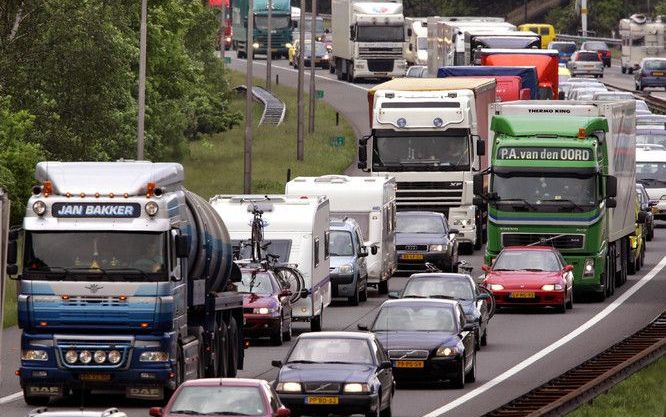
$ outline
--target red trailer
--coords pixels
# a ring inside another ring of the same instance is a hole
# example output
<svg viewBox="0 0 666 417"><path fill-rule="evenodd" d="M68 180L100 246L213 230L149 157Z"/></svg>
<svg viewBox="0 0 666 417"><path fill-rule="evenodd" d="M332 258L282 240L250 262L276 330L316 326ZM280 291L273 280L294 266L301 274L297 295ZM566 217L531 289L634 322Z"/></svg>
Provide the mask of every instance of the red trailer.
<svg viewBox="0 0 666 417"><path fill-rule="evenodd" d="M539 83L538 99L558 99L558 62L559 60L558 51L554 50L526 49L515 50L505 49L482 49L480 53L481 65L492 66L535 66L537 70L537 74Z"/></svg>

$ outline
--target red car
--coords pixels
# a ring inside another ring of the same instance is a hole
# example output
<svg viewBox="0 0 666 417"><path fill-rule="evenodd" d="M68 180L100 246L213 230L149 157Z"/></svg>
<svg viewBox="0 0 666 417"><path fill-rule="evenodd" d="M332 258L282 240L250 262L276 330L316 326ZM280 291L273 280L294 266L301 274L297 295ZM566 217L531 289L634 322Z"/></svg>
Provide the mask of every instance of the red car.
<svg viewBox="0 0 666 417"><path fill-rule="evenodd" d="M259 268L242 268L242 280L236 284L237 291L244 294L244 313L245 323L244 332L245 336L250 338L263 337L269 337L274 345L282 345L283 341L291 341L292 333L292 308L289 299L292 294L290 290L284 289L272 271Z"/></svg>
<svg viewBox="0 0 666 417"><path fill-rule="evenodd" d="M232 416L276 417L289 417L291 414L289 409L283 406L277 394L265 380L233 378L210 378L191 380L183 383L174 393L164 408L158 407L152 407L149 411L150 417L173 417L187 415L204 415L213 417Z"/></svg>
<svg viewBox="0 0 666 417"><path fill-rule="evenodd" d="M492 266L485 265L481 268L487 273L482 284L493 293L498 307L533 306L554 306L561 314L573 307L573 265L567 265L560 253L554 248L546 246L513 246L504 248L493 262Z"/></svg>

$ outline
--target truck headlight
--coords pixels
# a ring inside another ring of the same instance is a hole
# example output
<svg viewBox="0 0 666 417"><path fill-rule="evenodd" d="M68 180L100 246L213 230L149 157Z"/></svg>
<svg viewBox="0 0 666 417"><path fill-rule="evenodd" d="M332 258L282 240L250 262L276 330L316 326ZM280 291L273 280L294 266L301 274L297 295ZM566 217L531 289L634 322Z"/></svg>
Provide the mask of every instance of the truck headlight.
<svg viewBox="0 0 666 417"><path fill-rule="evenodd" d="M148 215L152 217L156 215L159 210L159 207L157 203L153 201L151 201L145 204L145 210Z"/></svg>
<svg viewBox="0 0 666 417"><path fill-rule="evenodd" d="M73 364L77 361L78 357L78 353L74 350L70 350L66 352L65 357L65 361L69 364Z"/></svg>
<svg viewBox="0 0 666 417"><path fill-rule="evenodd" d="M259 43L255 42L256 43L252 43L254 44L252 45L254 49L258 49L260 45Z"/></svg>
<svg viewBox="0 0 666 417"><path fill-rule="evenodd" d="M87 350L84 350L79 353L79 360L84 364L89 364L92 360L92 354L91 352Z"/></svg>
<svg viewBox="0 0 666 417"><path fill-rule="evenodd" d="M259 307L261 308L254 308L253 310L253 314L257 314L266 315L275 312L275 309L271 308L263 307Z"/></svg>
<svg viewBox="0 0 666 417"><path fill-rule="evenodd" d="M21 360L42 361L47 361L48 359L48 355L46 351L42 350L23 350L21 354Z"/></svg>
<svg viewBox="0 0 666 417"><path fill-rule="evenodd" d="M338 272L341 274L349 274L353 272L353 266L350 264L345 264L338 267Z"/></svg>
<svg viewBox="0 0 666 417"><path fill-rule="evenodd" d="M276 387L276 391L281 392L301 392L302 388L301 387L301 383L297 382L286 382L282 383L278 383Z"/></svg>
<svg viewBox="0 0 666 417"><path fill-rule="evenodd" d="M169 355L167 352L151 351L143 352L140 356L140 362L163 362L169 360Z"/></svg>
<svg viewBox="0 0 666 417"><path fill-rule="evenodd" d="M593 276L594 274L594 258L586 258L584 263L583 270L583 276Z"/></svg>
<svg viewBox="0 0 666 417"><path fill-rule="evenodd" d="M107 356L106 352L99 350L97 351L95 351L93 358L95 363L100 364L104 363L106 361L107 357Z"/></svg>
<svg viewBox="0 0 666 417"><path fill-rule="evenodd" d="M464 226L468 225L469 222L468 219L455 219L453 223L454 225L459 226Z"/></svg>
<svg viewBox="0 0 666 417"><path fill-rule="evenodd" d="M110 351L107 357L108 357L108 361L113 364L115 364L119 363L122 358L122 356L120 352L116 350L111 350L113 351Z"/></svg>
<svg viewBox="0 0 666 417"><path fill-rule="evenodd" d="M442 346L438 348L436 352L436 356L441 357L448 357L453 356L457 354L457 349L454 347L446 347Z"/></svg>
<svg viewBox="0 0 666 417"><path fill-rule="evenodd" d="M432 252L442 252L446 249L445 245L438 244L436 245L430 245L429 247L429 251Z"/></svg>
<svg viewBox="0 0 666 417"><path fill-rule="evenodd" d="M368 384L364 383L346 383L343 388L343 392L348 393L366 393L370 392L370 389Z"/></svg>
<svg viewBox="0 0 666 417"><path fill-rule="evenodd" d="M503 285L499 284L490 284L489 287L490 290L493 291L499 291L504 290L504 289Z"/></svg>
<svg viewBox="0 0 666 417"><path fill-rule="evenodd" d="M40 216L44 215L46 212L46 205L43 201L39 200L34 202L33 205L33 209L34 213Z"/></svg>

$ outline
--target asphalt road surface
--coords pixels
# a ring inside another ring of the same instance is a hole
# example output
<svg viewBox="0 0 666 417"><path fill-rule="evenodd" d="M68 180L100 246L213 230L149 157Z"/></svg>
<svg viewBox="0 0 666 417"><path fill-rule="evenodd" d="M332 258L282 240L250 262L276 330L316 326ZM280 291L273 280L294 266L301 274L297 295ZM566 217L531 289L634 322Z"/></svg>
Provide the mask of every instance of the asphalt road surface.
<svg viewBox="0 0 666 417"><path fill-rule="evenodd" d="M609 299L602 303L576 302L573 309L562 315L546 310L500 312L489 322L488 343L478 354L477 381L460 390L438 385L400 386L393 401L393 415L397 417L478 416L495 408L579 364L641 328L664 310L666 289L666 252L666 232L666 227L656 230L654 241L648 242L645 266ZM338 109L352 123L359 134L367 133L366 91L372 84L350 84L336 80L325 70L317 70L317 88L325 91L324 100ZM19 331L11 327L3 333L4 345L1 358L0 417L25 417L32 407L25 405L20 395L17 379L13 374L18 365ZM354 308L338 302L325 310L323 330L354 330L357 324L370 321L385 298L371 290L368 301ZM246 352L246 365L240 376L273 380L277 370L270 366L271 360L283 358L293 341L279 347L270 346L267 341L255 341ZM147 417L149 404L129 401L120 396L90 395L83 399L48 405L52 409L75 409L82 405L89 409L98 410L113 406L121 408L131 417ZM296 85L296 72L287 66L285 61L278 61L273 70L282 84ZM473 276L480 276L481 251L471 256L462 256L474 267ZM407 278L395 277L390 280L390 290L400 290ZM265 63L258 60L253 67L257 77L264 76ZM244 62L232 59L232 68L244 70ZM296 324L295 333L306 331L306 324ZM623 82L632 82L627 75Z"/></svg>

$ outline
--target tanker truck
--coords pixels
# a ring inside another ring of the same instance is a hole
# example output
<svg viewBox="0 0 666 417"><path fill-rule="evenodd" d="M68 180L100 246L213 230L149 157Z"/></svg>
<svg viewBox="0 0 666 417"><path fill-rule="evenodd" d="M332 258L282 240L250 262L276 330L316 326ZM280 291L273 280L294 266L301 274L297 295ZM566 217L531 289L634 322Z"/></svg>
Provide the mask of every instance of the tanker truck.
<svg viewBox="0 0 666 417"><path fill-rule="evenodd" d="M115 162L40 162L35 169L38 185L33 188L23 223L23 238L9 242L12 249L19 245L20 260L11 249L8 269L18 273L13 277L18 280L18 322L22 330L20 380L26 404L39 405L53 399L89 391L117 392L131 398L155 400L166 398L183 381L196 378L234 376L243 365L243 296L231 289L240 279L240 272L233 262L229 235L221 219L206 201L183 187L184 173L181 164L140 161Z"/></svg>

